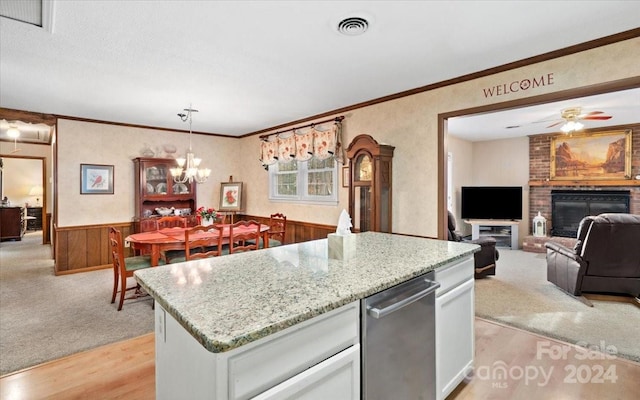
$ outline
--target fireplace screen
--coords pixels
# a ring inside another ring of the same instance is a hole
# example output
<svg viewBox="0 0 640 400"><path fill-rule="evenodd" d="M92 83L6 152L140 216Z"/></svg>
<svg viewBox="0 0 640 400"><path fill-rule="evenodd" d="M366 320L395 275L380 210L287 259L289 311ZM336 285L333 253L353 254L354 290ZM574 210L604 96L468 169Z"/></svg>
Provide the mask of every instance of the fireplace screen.
<svg viewBox="0 0 640 400"><path fill-rule="evenodd" d="M575 238L580 221L586 216L604 213L629 213L630 207L630 191L586 191L580 190L568 191L552 190L552 236L570 237Z"/></svg>

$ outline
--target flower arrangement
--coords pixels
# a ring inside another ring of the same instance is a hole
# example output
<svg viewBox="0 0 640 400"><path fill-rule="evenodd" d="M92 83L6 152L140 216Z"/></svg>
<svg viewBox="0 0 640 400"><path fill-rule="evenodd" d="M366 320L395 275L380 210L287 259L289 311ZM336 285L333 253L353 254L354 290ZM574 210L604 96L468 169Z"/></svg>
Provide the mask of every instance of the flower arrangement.
<svg viewBox="0 0 640 400"><path fill-rule="evenodd" d="M201 219L202 221L215 220L217 213L213 208L209 208L201 207L196 210L196 212Z"/></svg>

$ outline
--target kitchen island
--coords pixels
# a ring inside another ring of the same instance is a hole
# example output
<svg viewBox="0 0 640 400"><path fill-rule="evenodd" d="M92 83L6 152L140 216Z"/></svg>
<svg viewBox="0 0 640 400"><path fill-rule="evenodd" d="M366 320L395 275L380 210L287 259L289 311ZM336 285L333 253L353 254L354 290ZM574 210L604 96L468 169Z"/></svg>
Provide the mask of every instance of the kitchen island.
<svg viewBox="0 0 640 400"><path fill-rule="evenodd" d="M360 322L360 300L410 279L438 269L458 271L458 264L472 275L473 253L480 249L476 245L381 233L367 232L356 235L356 256L346 261L328 259L326 239L136 271L135 278L156 301L156 398L208 398L212 399L285 398L305 390L312 397L359 398Z"/></svg>

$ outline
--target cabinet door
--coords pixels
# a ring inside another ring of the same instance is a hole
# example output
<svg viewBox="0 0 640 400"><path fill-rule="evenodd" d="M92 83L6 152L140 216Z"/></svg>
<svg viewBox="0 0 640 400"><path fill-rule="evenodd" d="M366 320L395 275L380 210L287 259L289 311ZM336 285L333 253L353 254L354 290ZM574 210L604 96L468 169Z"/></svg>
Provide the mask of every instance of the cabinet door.
<svg viewBox="0 0 640 400"><path fill-rule="evenodd" d="M167 196L169 193L168 181L167 177L169 173L168 166L166 163L145 162L143 165L143 170L142 174L143 178L143 185L142 189L145 196Z"/></svg>
<svg viewBox="0 0 640 400"><path fill-rule="evenodd" d="M436 298L436 378L437 400L444 400L466 376L473 364L474 352L474 280L470 279Z"/></svg>

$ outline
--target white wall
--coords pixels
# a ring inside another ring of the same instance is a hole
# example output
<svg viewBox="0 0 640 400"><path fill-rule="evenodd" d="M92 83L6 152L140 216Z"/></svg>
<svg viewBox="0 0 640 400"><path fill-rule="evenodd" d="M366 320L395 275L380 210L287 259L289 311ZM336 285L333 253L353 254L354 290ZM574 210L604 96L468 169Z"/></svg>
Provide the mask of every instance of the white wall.
<svg viewBox="0 0 640 400"><path fill-rule="evenodd" d="M167 156L162 150L166 144L177 146L177 155L184 155L188 147L188 135L175 132L59 119L57 144L58 148L58 195L59 205L58 226L62 227L132 221L134 217L135 206L134 169L133 159L142 156L142 152L148 147L161 150L159 156ZM233 175L237 170L236 156L240 151L238 139L224 138L192 134L192 147L195 155L203 159L201 166L213 169L208 182L197 186L197 198L198 206L218 208L219 183L228 181L229 175ZM101 164L114 166L114 195L80 195L80 164Z"/></svg>
<svg viewBox="0 0 640 400"><path fill-rule="evenodd" d="M524 137L493 141L475 142L473 146L473 185L514 186L523 186L523 219L519 225L519 238L520 244L529 231L529 221L527 217L529 213L529 137Z"/></svg>
<svg viewBox="0 0 640 400"><path fill-rule="evenodd" d="M474 185L473 177L474 159L473 143L468 141L457 138L452 136L448 136L448 150L452 155L453 166L452 171L452 183L454 190L453 195L453 206L451 210L456 219L456 230L464 236L471 234L471 227L463 222L461 218L461 187Z"/></svg>

